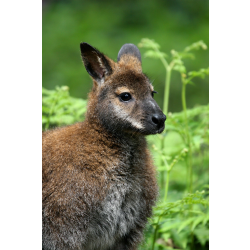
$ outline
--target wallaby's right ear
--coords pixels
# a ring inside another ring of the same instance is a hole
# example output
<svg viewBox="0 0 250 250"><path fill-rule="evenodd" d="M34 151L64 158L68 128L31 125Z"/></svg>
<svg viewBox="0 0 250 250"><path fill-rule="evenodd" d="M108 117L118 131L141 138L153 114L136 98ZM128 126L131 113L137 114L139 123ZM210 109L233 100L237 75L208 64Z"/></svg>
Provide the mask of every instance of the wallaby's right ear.
<svg viewBox="0 0 250 250"><path fill-rule="evenodd" d="M81 53L82 59L86 69L90 76L100 84L103 82L104 78L112 73L112 69L108 61L103 54L93 47L87 43L81 43L80 46Z"/></svg>

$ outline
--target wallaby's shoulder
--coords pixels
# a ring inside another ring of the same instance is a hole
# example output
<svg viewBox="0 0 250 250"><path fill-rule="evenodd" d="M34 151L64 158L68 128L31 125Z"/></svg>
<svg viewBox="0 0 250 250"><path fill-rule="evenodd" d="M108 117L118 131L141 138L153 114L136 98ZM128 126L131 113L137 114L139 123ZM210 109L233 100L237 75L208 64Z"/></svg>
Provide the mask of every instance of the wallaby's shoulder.
<svg viewBox="0 0 250 250"><path fill-rule="evenodd" d="M63 150L75 151L79 151L79 149L85 149L89 147L91 152L98 152L99 150L94 151L97 148L93 148L94 144L100 148L104 147L111 147L114 149L116 144L117 146L119 140L114 140L114 138L107 133L104 129L99 126L96 126L96 124L91 124L85 121L84 122L80 122L73 125L57 128L51 130L45 131L42 134L43 147L49 146L50 149L55 148Z"/></svg>
<svg viewBox="0 0 250 250"><path fill-rule="evenodd" d="M61 127L58 127L48 130L42 132L42 140L45 142L53 138L62 139L71 138L69 137L73 134L75 134L79 131L83 131L81 130L82 126L82 123L80 122L75 124Z"/></svg>
<svg viewBox="0 0 250 250"><path fill-rule="evenodd" d="M43 172L61 172L61 173L69 171L69 168L74 170L81 174L84 172L92 172L93 175L107 175L112 168L118 167L118 163L121 159L122 152L122 148L118 141L113 138L103 131L102 128L95 127L95 124L90 124L87 122L83 122L45 132L43 136Z"/></svg>

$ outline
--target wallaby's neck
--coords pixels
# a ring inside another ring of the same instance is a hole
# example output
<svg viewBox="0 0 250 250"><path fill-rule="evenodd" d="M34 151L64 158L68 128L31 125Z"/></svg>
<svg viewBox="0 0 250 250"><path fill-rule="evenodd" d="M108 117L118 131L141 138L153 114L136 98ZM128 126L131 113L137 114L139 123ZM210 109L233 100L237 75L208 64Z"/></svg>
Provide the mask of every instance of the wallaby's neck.
<svg viewBox="0 0 250 250"><path fill-rule="evenodd" d="M139 147L146 147L146 141L144 136L139 134L133 134L123 131L113 131L104 127L101 123L98 117L89 115L88 113L84 122L84 126L88 127L89 132L89 136L95 136L97 141L99 140L104 142L106 145L110 145L112 148L112 145L121 147L122 148L131 148L131 149Z"/></svg>

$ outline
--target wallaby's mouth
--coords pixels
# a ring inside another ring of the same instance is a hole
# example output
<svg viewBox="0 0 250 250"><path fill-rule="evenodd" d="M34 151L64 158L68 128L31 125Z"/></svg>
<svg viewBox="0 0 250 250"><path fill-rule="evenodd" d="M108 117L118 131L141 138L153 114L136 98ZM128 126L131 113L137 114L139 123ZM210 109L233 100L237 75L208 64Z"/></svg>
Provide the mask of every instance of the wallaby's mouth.
<svg viewBox="0 0 250 250"><path fill-rule="evenodd" d="M163 132L165 128L165 126L163 126L163 127L157 130L155 130L148 133L150 134L159 134Z"/></svg>
<svg viewBox="0 0 250 250"><path fill-rule="evenodd" d="M159 133L159 134L163 132L165 128L165 123L164 126L156 132Z"/></svg>

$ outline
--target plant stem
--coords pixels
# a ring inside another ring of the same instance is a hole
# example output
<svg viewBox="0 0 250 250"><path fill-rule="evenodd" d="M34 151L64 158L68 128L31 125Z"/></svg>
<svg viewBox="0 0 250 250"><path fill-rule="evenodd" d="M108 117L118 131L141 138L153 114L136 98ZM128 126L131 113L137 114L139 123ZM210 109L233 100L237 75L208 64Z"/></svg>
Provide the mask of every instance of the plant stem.
<svg viewBox="0 0 250 250"><path fill-rule="evenodd" d="M161 186L164 187L165 183L165 173L164 175L165 170L161 175L160 180ZM165 137L161 136L161 142L160 147L161 153L164 148L164 138ZM161 161L162 166L164 163L163 158Z"/></svg>
<svg viewBox="0 0 250 250"><path fill-rule="evenodd" d="M190 167L189 176L189 183L190 181L189 188L189 192L192 193L193 178L193 174L192 159L192 149L190 145L189 149L190 147L189 162Z"/></svg>
<svg viewBox="0 0 250 250"><path fill-rule="evenodd" d="M172 68L165 59L164 57L160 57L160 59L164 66L166 70L166 77L165 84L164 97L163 112L166 116L168 111L169 94L170 84L171 72ZM159 49L156 47L154 48L156 52L160 53Z"/></svg>
<svg viewBox="0 0 250 250"><path fill-rule="evenodd" d="M169 94L170 86L171 72L172 68L170 67L168 63L165 59L166 58L162 57L160 59L163 64L164 68L165 66L166 74L165 83L164 94L163 111L163 112L167 117L168 110ZM162 173L160 183L161 181L161 186L164 187L165 183L165 175L163 174ZM163 150L164 146L164 136L161 141L161 148L159 149ZM156 49L155 47L155 51L160 52L157 47Z"/></svg>
<svg viewBox="0 0 250 250"><path fill-rule="evenodd" d="M186 105L186 83L184 78L182 75L182 103L184 115L186 132L188 148L189 148L188 157L188 190L191 194L192 190L192 179L193 175L192 162L192 148L191 139L188 126L187 110Z"/></svg>
<svg viewBox="0 0 250 250"><path fill-rule="evenodd" d="M169 184L169 179L170 171L167 171L167 177L165 187L164 203L165 202L167 201L167 197Z"/></svg>
<svg viewBox="0 0 250 250"><path fill-rule="evenodd" d="M167 62L164 57L160 58L166 70L165 86L164 93L163 112L167 117L168 110L169 96L170 87L171 71L172 69ZM167 173L165 188L164 200L166 203L167 198L169 182L169 171L166 171ZM152 250L154 250L155 243L157 235L157 233L161 216L159 216L157 224L154 232L154 236L153 241ZM165 176L163 173L161 176L161 184L163 188L164 186ZM164 148L164 137L162 137L161 142L161 152ZM155 50L159 52L159 51L156 47ZM162 159L162 163L164 163L163 161Z"/></svg>
<svg viewBox="0 0 250 250"><path fill-rule="evenodd" d="M153 239L152 250L154 250L155 243L157 235L157 232L159 227L159 223L161 219L161 214L158 218L157 224L155 228L154 235Z"/></svg>
<svg viewBox="0 0 250 250"><path fill-rule="evenodd" d="M163 112L167 117L168 109L169 98L170 86L171 72L172 68L170 66L166 65L166 78L165 82L164 97L163 108ZM164 185L164 175L165 177L164 173L161 178L161 183L163 187ZM162 145L161 149L165 148L164 147L164 136L162 139L161 147ZM168 177L168 172L167 175Z"/></svg>
<svg viewBox="0 0 250 250"><path fill-rule="evenodd" d="M166 116L168 112L169 94L170 86L171 72L171 68L168 66L166 69L166 76L165 87L164 96L163 111L163 112Z"/></svg>
<svg viewBox="0 0 250 250"><path fill-rule="evenodd" d="M154 232L153 242L152 246L152 250L154 250L155 243L157 234L158 226L157 224Z"/></svg>
<svg viewBox="0 0 250 250"><path fill-rule="evenodd" d="M182 105L184 113L185 122L187 126L187 121L186 106L186 99L185 95L186 85L184 81L181 82L183 82L182 89Z"/></svg>

